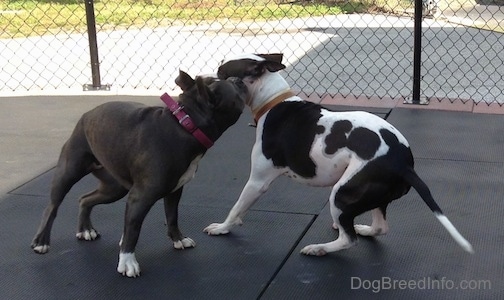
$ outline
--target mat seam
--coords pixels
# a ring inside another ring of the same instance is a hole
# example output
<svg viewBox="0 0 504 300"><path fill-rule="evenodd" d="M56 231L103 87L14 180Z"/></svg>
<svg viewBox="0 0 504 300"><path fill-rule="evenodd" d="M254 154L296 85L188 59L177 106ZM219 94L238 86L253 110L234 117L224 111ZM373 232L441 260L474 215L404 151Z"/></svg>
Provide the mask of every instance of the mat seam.
<svg viewBox="0 0 504 300"><path fill-rule="evenodd" d="M314 214L311 220L307 225L296 241L295 241L293 245L285 257L277 268L264 287L261 291L256 299L260 299L266 292L272 283L279 273L283 268L288 260L291 256L294 251L297 247L308 231L312 226L316 220L318 218L319 214Z"/></svg>
<svg viewBox="0 0 504 300"><path fill-rule="evenodd" d="M46 174L56 168L54 166L36 176L23 183L6 193L7 195L11 194L14 195L18 195L20 194L12 193L16 190L22 187L23 186L28 184L32 182L38 178Z"/></svg>

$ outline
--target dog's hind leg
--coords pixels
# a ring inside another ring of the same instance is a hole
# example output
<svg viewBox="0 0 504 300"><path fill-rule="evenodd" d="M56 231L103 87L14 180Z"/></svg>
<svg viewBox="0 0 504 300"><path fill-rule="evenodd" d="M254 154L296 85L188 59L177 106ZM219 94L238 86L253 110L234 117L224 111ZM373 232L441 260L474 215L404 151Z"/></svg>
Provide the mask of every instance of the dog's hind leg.
<svg viewBox="0 0 504 300"><path fill-rule="evenodd" d="M82 196L79 200L79 211L78 226L76 236L79 240L86 240L88 241L97 239L100 236L93 226L90 218L91 212L94 206L100 204L106 204L114 202L124 197L129 191L120 184L102 167L98 166L93 172L93 175L97 177L100 181L98 188L95 190Z"/></svg>
<svg viewBox="0 0 504 300"><path fill-rule="evenodd" d="M353 227L353 222L355 215L351 213L342 211L335 207L331 206L331 215L338 221L334 221L333 227L337 227L339 234L338 238L332 242L321 244L314 244L306 246L301 250L301 254L310 255L322 256L330 252L338 251L349 248L356 243L357 240L356 233Z"/></svg>
<svg viewBox="0 0 504 300"><path fill-rule="evenodd" d="M329 202L331 214L333 221L332 227L340 232L339 233L338 238L334 241L323 244L313 244L305 247L301 250L301 254L321 256L331 252L333 252L349 248L357 242L357 236L353 224L354 219L360 212L355 209L352 204L359 201L359 196L358 188L349 187L346 185L351 178L361 169L362 163L358 160L352 160L347 167L345 172L337 183L334 185L329 198Z"/></svg>
<svg viewBox="0 0 504 300"><path fill-rule="evenodd" d="M168 228L168 235L173 242L174 249L183 249L188 248L195 247L196 243L190 238L184 236L181 232L178 225L178 207L182 192L183 187L181 187L164 198L164 206L167 226Z"/></svg>
<svg viewBox="0 0 504 300"><path fill-rule="evenodd" d="M49 252L51 229L59 207L72 186L83 177L90 172L89 165L92 163L93 157L82 151L78 151L74 152L71 146L72 140L69 140L63 147L58 163L55 169L51 188L50 201L43 213L40 225L36 234L32 241L31 246L35 253L43 254Z"/></svg>
<svg viewBox="0 0 504 300"><path fill-rule="evenodd" d="M354 225L355 230L359 235L364 236L372 236L385 235L388 231L389 227L387 222L385 218L385 212L386 206L376 208L372 210L372 222L371 226L358 224Z"/></svg>

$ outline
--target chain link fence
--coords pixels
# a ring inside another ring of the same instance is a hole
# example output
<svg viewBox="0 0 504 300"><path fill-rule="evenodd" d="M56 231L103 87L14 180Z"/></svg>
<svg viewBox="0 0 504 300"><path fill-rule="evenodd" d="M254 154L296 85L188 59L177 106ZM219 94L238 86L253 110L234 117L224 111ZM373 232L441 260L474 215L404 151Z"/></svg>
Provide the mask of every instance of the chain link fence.
<svg viewBox="0 0 504 300"><path fill-rule="evenodd" d="M117 93L154 93L176 91L174 80L180 68L193 75L215 73L220 61L230 55L245 52L257 53L282 52L288 68L284 74L295 90L301 91L311 97L330 96L403 99L412 95L413 65L413 20L414 4L409 0L320 0L285 2L287 0L183 0L179 1L147 0L95 0L94 5L97 33L96 40L101 84L97 89L103 87ZM479 3L469 0L423 0L421 79L421 95L430 98L504 104L504 0L485 0ZM92 82L90 51L90 41L87 32L85 3L75 0L5 0L0 3L0 93L80 91Z"/></svg>

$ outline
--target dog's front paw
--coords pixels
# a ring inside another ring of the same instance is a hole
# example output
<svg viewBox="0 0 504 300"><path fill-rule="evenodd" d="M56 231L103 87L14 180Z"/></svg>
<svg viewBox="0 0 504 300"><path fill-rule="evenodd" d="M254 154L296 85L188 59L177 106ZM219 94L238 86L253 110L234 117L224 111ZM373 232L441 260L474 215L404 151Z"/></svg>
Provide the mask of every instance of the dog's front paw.
<svg viewBox="0 0 504 300"><path fill-rule="evenodd" d="M139 264L136 259L134 253L120 253L119 257L119 261L118 265L117 270L120 273L124 276L131 277L136 277L140 275L140 268Z"/></svg>
<svg viewBox="0 0 504 300"><path fill-rule="evenodd" d="M31 246L34 252L38 254L44 254L48 252L49 252L50 245L43 245L35 244L35 243L31 245Z"/></svg>
<svg viewBox="0 0 504 300"><path fill-rule="evenodd" d="M192 248L196 246L196 245L195 241L190 238L187 237L183 239L178 241L174 241L174 247L175 249L179 249Z"/></svg>
<svg viewBox="0 0 504 300"><path fill-rule="evenodd" d="M81 232L77 232L76 235L77 239L81 240L92 241L97 239L101 236L100 235L95 229L88 229L90 230L85 230Z"/></svg>
<svg viewBox="0 0 504 300"><path fill-rule="evenodd" d="M50 247L49 244L49 239L47 235L41 234L37 234L32 241L31 246L31 247L35 253L40 254L44 254L48 252Z"/></svg>
<svg viewBox="0 0 504 300"><path fill-rule="evenodd" d="M211 224L204 229L204 232L208 233L208 235L220 235L229 233L229 229L228 226L223 223L214 223L212 224Z"/></svg>
<svg viewBox="0 0 504 300"><path fill-rule="evenodd" d="M320 244L313 244L305 247L299 252L306 255L321 256L323 256L327 254L327 251L326 251L324 246Z"/></svg>

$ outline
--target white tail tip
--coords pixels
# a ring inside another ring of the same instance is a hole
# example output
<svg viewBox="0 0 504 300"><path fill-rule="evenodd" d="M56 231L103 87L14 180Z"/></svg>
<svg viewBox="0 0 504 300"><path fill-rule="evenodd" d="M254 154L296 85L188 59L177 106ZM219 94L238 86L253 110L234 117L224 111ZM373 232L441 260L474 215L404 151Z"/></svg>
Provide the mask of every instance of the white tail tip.
<svg viewBox="0 0 504 300"><path fill-rule="evenodd" d="M459 245L466 251L472 254L474 254L474 250L472 246L458 231L444 214L436 214L435 215L441 223L448 231L450 234Z"/></svg>

